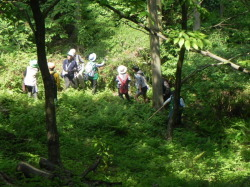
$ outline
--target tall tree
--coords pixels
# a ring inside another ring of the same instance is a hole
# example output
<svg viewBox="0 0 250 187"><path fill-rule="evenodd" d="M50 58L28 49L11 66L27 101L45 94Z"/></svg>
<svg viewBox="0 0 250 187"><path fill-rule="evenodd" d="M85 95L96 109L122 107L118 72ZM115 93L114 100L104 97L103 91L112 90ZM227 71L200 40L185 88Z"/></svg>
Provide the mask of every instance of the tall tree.
<svg viewBox="0 0 250 187"><path fill-rule="evenodd" d="M45 19L51 9L61 0L57 0L50 4L49 8L42 12L41 11L40 2L42 1L36 0L30 0L30 6L33 13L33 17L35 22L35 28L33 29L36 41L38 61L39 66L41 70L45 91L45 106L46 118L47 130L48 152L48 157L51 162L60 166L61 162L60 154L59 137L56 122L56 116L54 100L54 95L51 77L48 68L46 56L45 43ZM46 2L45 0L41 2Z"/></svg>
<svg viewBox="0 0 250 187"><path fill-rule="evenodd" d="M193 14L194 14L194 18L193 29L194 31L199 30L200 30L201 24L201 17L200 13L197 8L197 6L195 6ZM199 0L195 0L195 4L199 6L199 4L201 4Z"/></svg>
<svg viewBox="0 0 250 187"><path fill-rule="evenodd" d="M172 140L173 132L173 128L179 124L180 124L180 120L179 116L180 110L179 111L180 101L181 83L182 68L184 60L186 48L183 44L180 50L177 64L176 73L175 89L174 100L173 114L170 118L167 125L167 138L168 140ZM186 0L179 0L181 6L182 18L182 30L187 30L188 10L188 8Z"/></svg>
<svg viewBox="0 0 250 187"><path fill-rule="evenodd" d="M153 85L152 83L153 89L153 107L157 109L160 108L163 102L162 91L162 86L161 69L160 48L160 41L159 37L154 33L160 32L160 24L159 15L161 15L158 10L161 10L161 2L157 0L148 0L148 7L150 16L149 17L149 26L152 31L155 31L152 33L150 33L150 51L152 59L152 64L151 62L152 70L152 75Z"/></svg>
<svg viewBox="0 0 250 187"><path fill-rule="evenodd" d="M38 64L41 71L43 81L45 90L45 107L46 119L47 131L48 153L48 157L51 162L59 166L61 162L60 156L59 137L56 124L56 116L54 100L53 84L51 78L48 68L46 56L45 41L45 19L48 15L58 3L60 0L49 1L45 0L24 0L20 1L5 1L6 8L9 4L14 5L5 10L3 5L1 7L4 11L5 16L10 16L9 11L17 11L19 16L15 19L23 19L22 15L25 16L26 20L29 24L34 34L37 50ZM32 10L33 16L29 16ZM15 6L17 9L13 10Z"/></svg>

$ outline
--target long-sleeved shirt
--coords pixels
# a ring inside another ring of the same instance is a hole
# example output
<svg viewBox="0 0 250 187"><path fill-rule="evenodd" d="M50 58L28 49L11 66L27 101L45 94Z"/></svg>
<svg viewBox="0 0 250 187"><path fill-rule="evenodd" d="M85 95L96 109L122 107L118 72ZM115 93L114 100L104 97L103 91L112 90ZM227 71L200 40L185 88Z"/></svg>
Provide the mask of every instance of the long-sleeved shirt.
<svg viewBox="0 0 250 187"><path fill-rule="evenodd" d="M63 70L67 73L63 76L66 76L70 78L73 78L74 76L74 72L78 71L77 70L77 64L75 60L71 60L71 61L67 59L66 58L63 62Z"/></svg>
<svg viewBox="0 0 250 187"><path fill-rule="evenodd" d="M147 84L146 80L144 76L138 73L136 73L134 77L135 77L136 83L135 81L136 88L140 90L142 88L147 86Z"/></svg>
<svg viewBox="0 0 250 187"><path fill-rule="evenodd" d="M35 67L28 66L26 70L26 73L24 79L24 84L28 86L36 86L37 84L37 74L39 70L37 69L39 68L33 68Z"/></svg>

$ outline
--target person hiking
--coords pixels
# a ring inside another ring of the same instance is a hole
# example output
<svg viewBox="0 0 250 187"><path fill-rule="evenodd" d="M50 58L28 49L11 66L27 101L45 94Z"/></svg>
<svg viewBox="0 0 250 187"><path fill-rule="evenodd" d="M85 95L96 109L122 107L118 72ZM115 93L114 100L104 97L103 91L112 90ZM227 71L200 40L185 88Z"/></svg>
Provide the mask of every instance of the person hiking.
<svg viewBox="0 0 250 187"><path fill-rule="evenodd" d="M60 79L59 75L55 70L55 64L51 62L48 63L49 72L51 76L53 89L54 91L54 101L56 102L58 101L57 96L58 89L60 89Z"/></svg>
<svg viewBox="0 0 250 187"><path fill-rule="evenodd" d="M129 89L129 83L131 80L131 79L127 72L127 67L123 65L121 65L117 68L118 74L116 77L116 79L118 91L119 98L120 96L123 100L124 99L123 95L125 95L126 99L129 101L130 101L130 97L128 93Z"/></svg>
<svg viewBox="0 0 250 187"><path fill-rule="evenodd" d="M29 67L28 65L26 69L23 73L24 80L23 81L23 82L25 86L25 90L28 92L28 96L30 97L34 97L36 99L38 98L38 94L37 79L37 75L39 71L39 69L38 65L37 60L31 60L29 63Z"/></svg>
<svg viewBox="0 0 250 187"><path fill-rule="evenodd" d="M163 98L164 101L168 99L169 98L171 94L171 90L169 82L166 80L168 79L162 78L162 84Z"/></svg>
<svg viewBox="0 0 250 187"><path fill-rule="evenodd" d="M173 91L171 95L163 104L163 106L168 105L166 104L170 103L169 110L169 112L168 119L172 118L173 114L174 104L174 93ZM180 106L179 110L178 121L180 121L181 124L181 122L183 110L185 106L185 104L183 99L180 95L180 101L179 105L180 103L179 107Z"/></svg>
<svg viewBox="0 0 250 187"><path fill-rule="evenodd" d="M74 53L71 51L69 51L67 55L67 60L66 58L63 62L63 69L62 76L64 79L65 83L65 87L66 89L70 87L76 88L77 85L76 84L74 80L74 73L77 72L77 64L74 58Z"/></svg>
<svg viewBox="0 0 250 187"><path fill-rule="evenodd" d="M97 91L97 80L99 77L98 68L104 66L105 62L104 61L100 64L96 63L95 61L97 57L95 53L91 53L88 58L89 62L86 64L85 71L85 80L89 80L91 83L92 88L92 92L94 95Z"/></svg>
<svg viewBox="0 0 250 187"><path fill-rule="evenodd" d="M148 102L147 92L148 88L147 82L146 81L146 77L145 79L143 72L138 68L140 67L135 66L132 68L135 73L134 78L135 76L135 85L137 89L137 91L135 95L136 102L137 101L139 101L138 97L141 95L142 95L145 103Z"/></svg>
<svg viewBox="0 0 250 187"><path fill-rule="evenodd" d="M80 88L84 88L85 84L83 70L84 72L84 61L80 55L76 53L76 50L74 49L70 49L69 53L72 53L75 61L76 61L77 66L77 70L74 74L74 81L75 83L77 88L82 87Z"/></svg>

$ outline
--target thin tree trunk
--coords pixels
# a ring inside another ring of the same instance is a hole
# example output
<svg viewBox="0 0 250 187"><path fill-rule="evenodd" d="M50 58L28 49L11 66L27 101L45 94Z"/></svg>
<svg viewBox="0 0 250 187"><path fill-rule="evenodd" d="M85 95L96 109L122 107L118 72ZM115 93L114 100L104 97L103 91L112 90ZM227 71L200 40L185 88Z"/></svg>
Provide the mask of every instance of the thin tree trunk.
<svg viewBox="0 0 250 187"><path fill-rule="evenodd" d="M177 64L176 75L175 88L174 101L173 114L170 118L167 125L167 133L166 137L168 140L172 140L173 138L173 128L180 124L179 113L180 98L181 84L182 67L183 65L185 54L185 47L183 46L180 51L179 56L179 58ZM187 30L187 12L188 10L186 2L184 0L180 0L180 2L182 10L182 28L183 30Z"/></svg>
<svg viewBox="0 0 250 187"><path fill-rule="evenodd" d="M194 31L199 30L200 30L201 24L200 13L197 9L196 7L194 10L194 20L193 29ZM199 5L199 1L197 0L196 0L196 4Z"/></svg>
<svg viewBox="0 0 250 187"><path fill-rule="evenodd" d="M151 32L150 37L150 45L152 61L152 76L153 84L152 82L153 92L153 107L157 109L160 108L163 102L162 92L162 88L161 69L160 50L160 41L158 36ZM150 13L149 24L150 28L155 32L159 32L159 26L157 6L157 1L159 4L159 0L148 0L148 8Z"/></svg>
<svg viewBox="0 0 250 187"><path fill-rule="evenodd" d="M54 94L52 86L52 82L50 74L48 69L46 56L45 43L45 20L43 15L40 9L39 0L30 0L30 4L35 22L35 35L37 50L38 62L41 72L43 80L45 91L45 106L46 118L47 130L48 152L48 157L50 161L54 164L59 165L61 164L60 156L59 137L56 124L56 117L54 101Z"/></svg>

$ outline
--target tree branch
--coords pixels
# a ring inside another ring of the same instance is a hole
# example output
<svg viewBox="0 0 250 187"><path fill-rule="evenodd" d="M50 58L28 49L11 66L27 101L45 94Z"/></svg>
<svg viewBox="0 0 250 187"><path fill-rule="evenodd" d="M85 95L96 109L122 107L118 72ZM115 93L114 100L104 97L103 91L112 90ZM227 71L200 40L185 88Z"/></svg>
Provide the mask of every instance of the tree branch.
<svg viewBox="0 0 250 187"><path fill-rule="evenodd" d="M83 178L87 177L85 176L88 175L88 173L92 172L90 171L95 171L99 164L100 164L101 158L102 157L98 157L94 164L93 164L87 169L86 169L82 175L82 179Z"/></svg>
<svg viewBox="0 0 250 187"><path fill-rule="evenodd" d="M248 74L250 73L248 69L242 67L228 60L218 56L208 51L196 50L192 50L194 51L201 54L205 56L208 56L218 61L222 62L223 63L219 65L228 65L237 70Z"/></svg>
<svg viewBox="0 0 250 187"><path fill-rule="evenodd" d="M49 12L61 1L59 0L55 0L43 13L44 18L46 18L47 17Z"/></svg>
<svg viewBox="0 0 250 187"><path fill-rule="evenodd" d="M229 20L236 18L241 15L248 13L250 11L246 11L244 12L243 12L239 14L233 16L225 19L219 23L215 25L214 25L210 27L215 27L213 28L217 27L222 26L223 23Z"/></svg>
<svg viewBox="0 0 250 187"><path fill-rule="evenodd" d="M165 40L168 40L164 35L158 32L156 32L148 27L146 26L142 23L138 21L134 18L130 16L125 15L125 14L118 10L108 4L104 4L100 2L102 1L97 0L96 2L101 6L103 6L111 10L117 14L120 18L123 18L133 22L139 26L140 27L144 29L150 33L155 35Z"/></svg>

